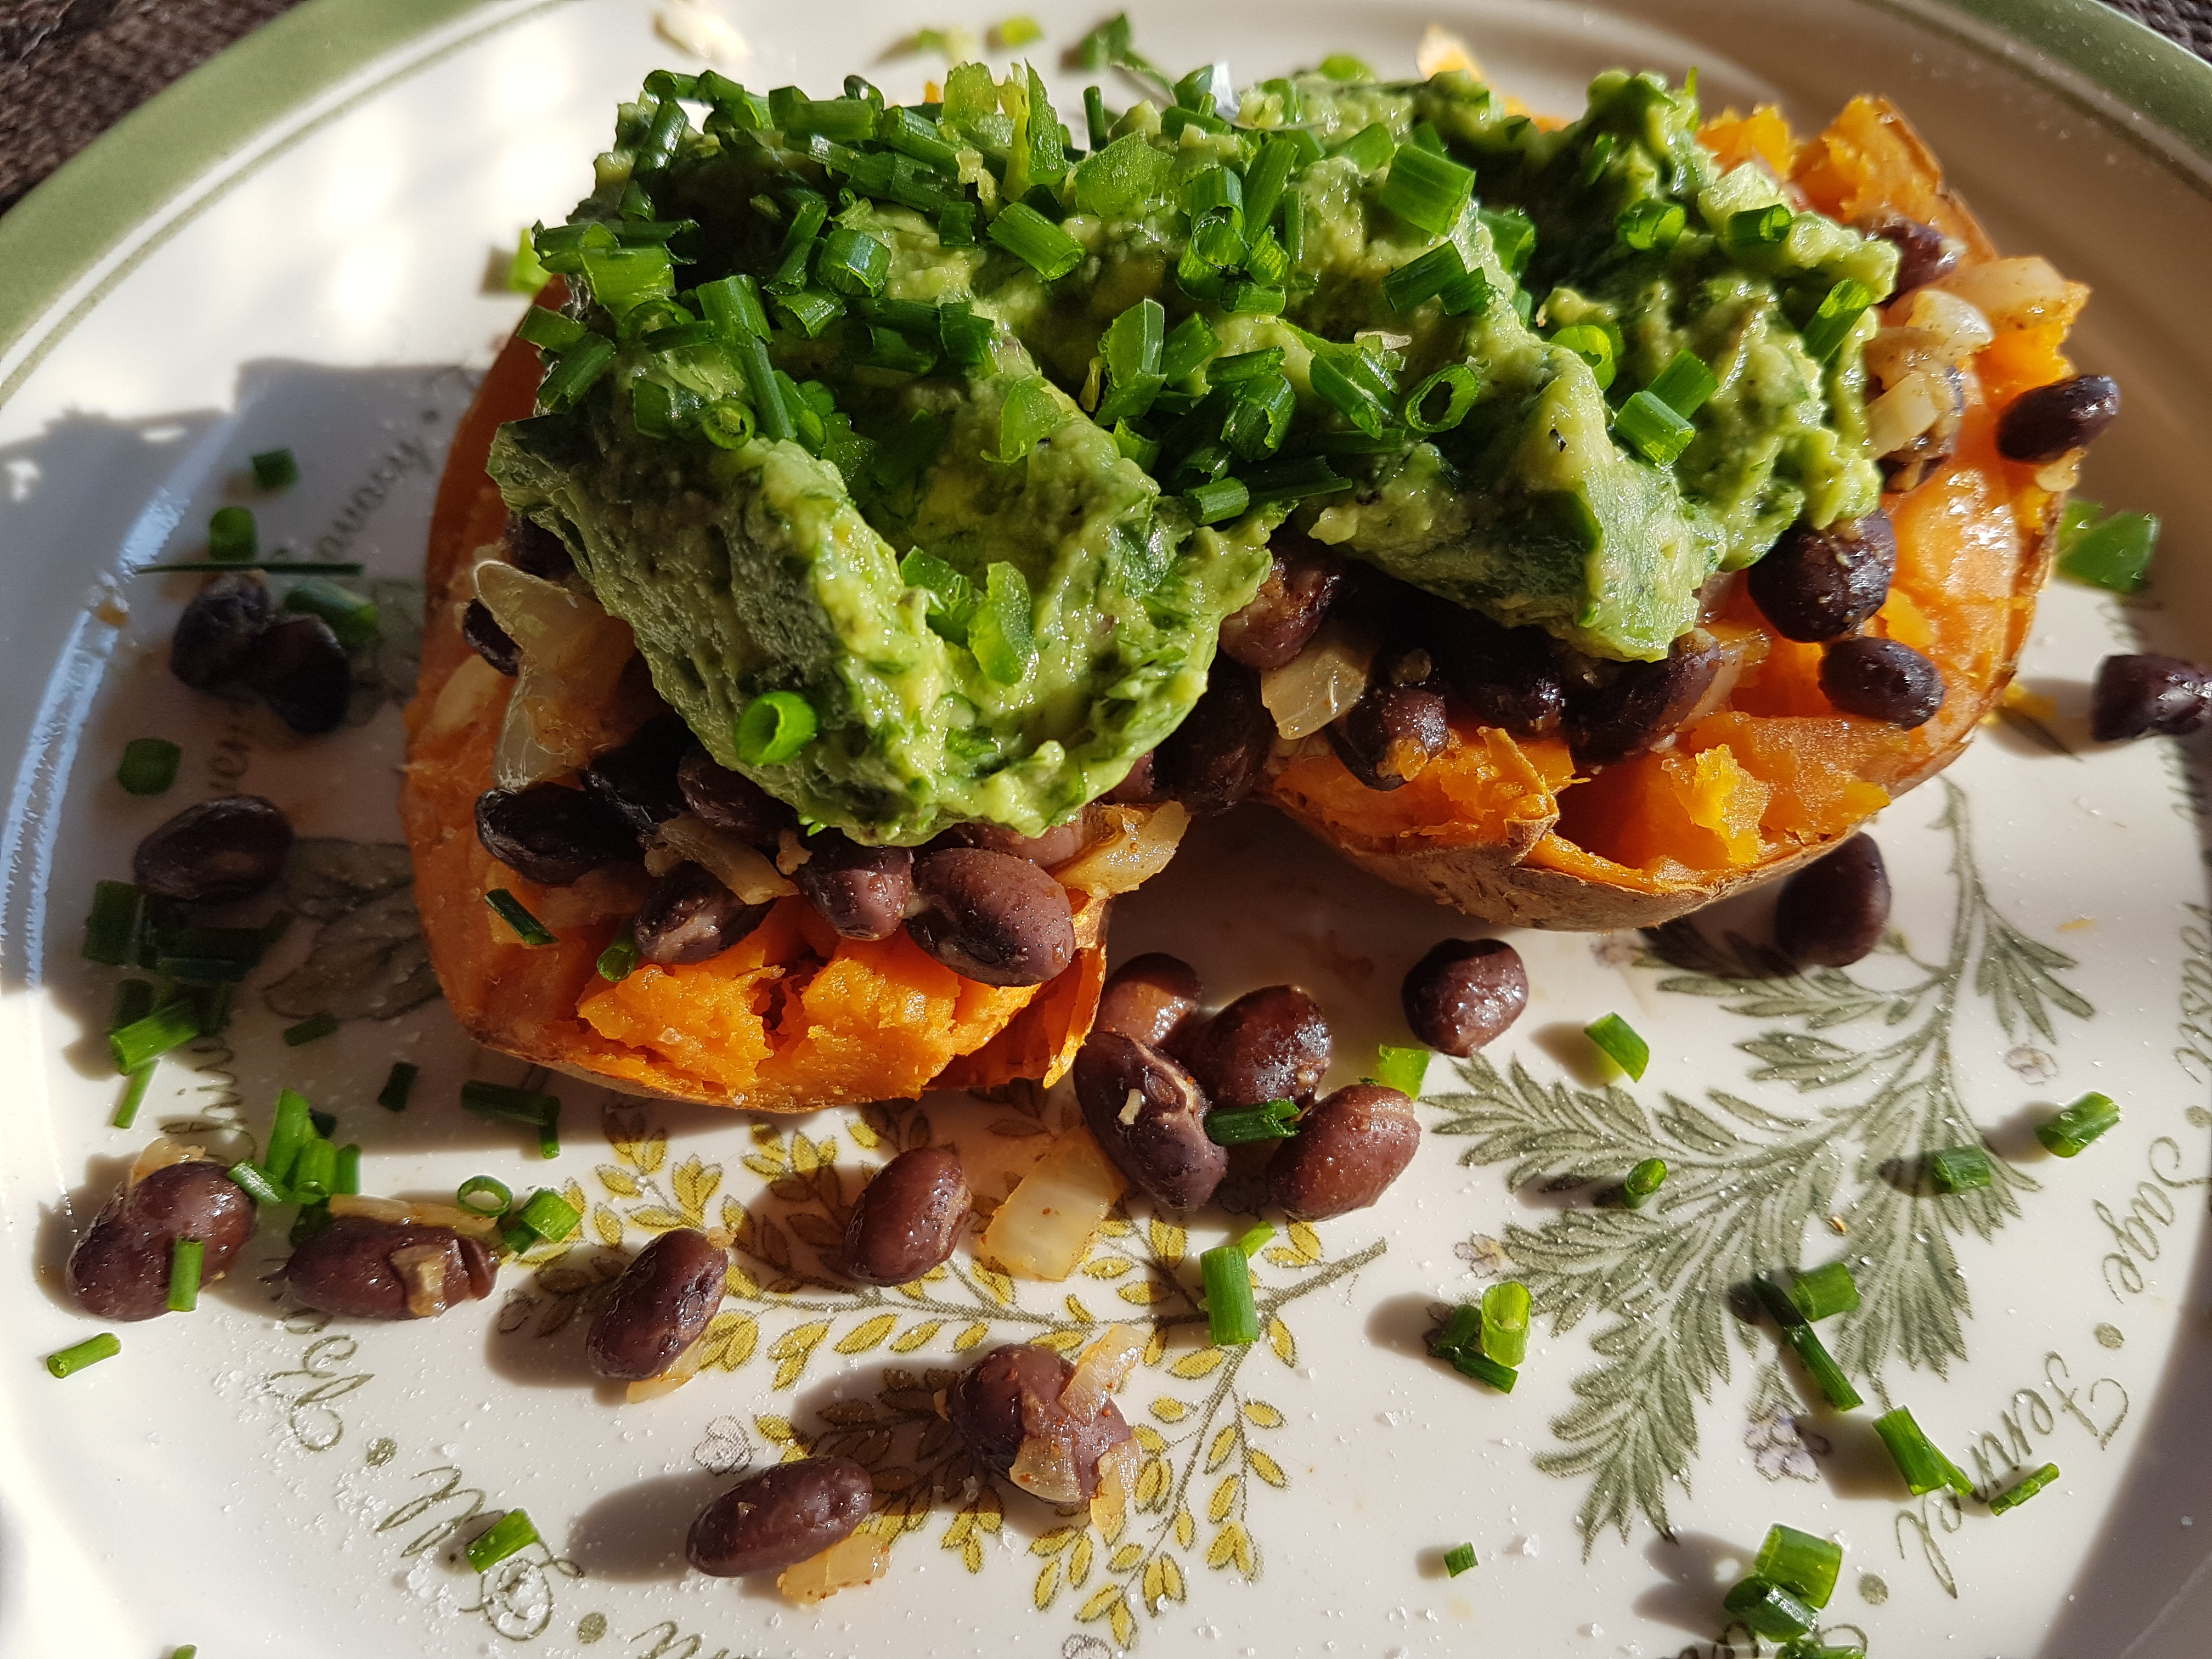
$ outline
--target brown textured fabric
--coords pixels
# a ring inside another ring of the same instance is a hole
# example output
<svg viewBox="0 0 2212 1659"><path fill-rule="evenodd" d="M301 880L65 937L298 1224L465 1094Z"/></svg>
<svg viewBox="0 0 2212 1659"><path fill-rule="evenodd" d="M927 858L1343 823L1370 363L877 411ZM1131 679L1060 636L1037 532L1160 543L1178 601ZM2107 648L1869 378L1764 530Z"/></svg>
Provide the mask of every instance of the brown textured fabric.
<svg viewBox="0 0 2212 1659"><path fill-rule="evenodd" d="M2206 58L2212 59L2212 0L2108 0L2110 3Z"/></svg>

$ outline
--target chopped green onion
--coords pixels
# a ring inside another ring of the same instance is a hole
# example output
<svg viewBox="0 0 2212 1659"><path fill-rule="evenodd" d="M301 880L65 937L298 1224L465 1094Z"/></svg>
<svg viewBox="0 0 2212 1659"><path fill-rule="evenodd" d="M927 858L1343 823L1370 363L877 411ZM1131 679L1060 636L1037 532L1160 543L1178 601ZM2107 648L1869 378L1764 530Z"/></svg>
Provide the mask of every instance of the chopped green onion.
<svg viewBox="0 0 2212 1659"><path fill-rule="evenodd" d="M555 413L574 408L612 363L617 349L613 341L593 333L574 347L559 354L538 389L538 405Z"/></svg>
<svg viewBox="0 0 2212 1659"><path fill-rule="evenodd" d="M1929 1172L1937 1191L1949 1195L1991 1187L1995 1171L1986 1152L1978 1146L1962 1146L1937 1151L1929 1159Z"/></svg>
<svg viewBox="0 0 2212 1659"><path fill-rule="evenodd" d="M1026 459L1034 447L1063 423L1064 411L1042 374L1030 374L1015 382L1008 390L1001 407L998 428L998 451L991 458L1008 465Z"/></svg>
<svg viewBox="0 0 2212 1659"><path fill-rule="evenodd" d="M160 1008L130 1025L109 1034L109 1048L118 1074L127 1075L152 1062L155 1059L202 1036L198 1009L188 1000L179 1000Z"/></svg>
<svg viewBox="0 0 2212 1659"><path fill-rule="evenodd" d="M2120 1112L2115 1102L2101 1093L2090 1092L2036 1127L2036 1136L2047 1151L2058 1157L2071 1158L2119 1122Z"/></svg>
<svg viewBox="0 0 2212 1659"><path fill-rule="evenodd" d="M1425 1080L1431 1051L1425 1048L1379 1045L1375 1074L1370 1081L1417 1099Z"/></svg>
<svg viewBox="0 0 2212 1659"><path fill-rule="evenodd" d="M815 265L817 278L834 290L848 295L880 294L889 278L891 257L890 247L878 238L842 225L822 238Z"/></svg>
<svg viewBox="0 0 2212 1659"><path fill-rule="evenodd" d="M1875 1419L1874 1427L1891 1455L1911 1493L1916 1497L1948 1485L1961 1496L1971 1496L1972 1486L1948 1457L1929 1441L1907 1408L1900 1407Z"/></svg>
<svg viewBox="0 0 2212 1659"><path fill-rule="evenodd" d="M938 307L939 339L946 357L963 368L979 367L985 362L994 337L994 325L991 319L975 313L966 301Z"/></svg>
<svg viewBox="0 0 2212 1659"><path fill-rule="evenodd" d="M1416 434L1428 435L1457 428L1470 411L1480 392L1480 382L1473 369L1462 362L1444 366L1424 380L1406 398L1401 409L1401 417L1406 426ZM1440 388L1445 394L1443 407L1431 410L1431 400Z"/></svg>
<svg viewBox="0 0 2212 1659"><path fill-rule="evenodd" d="M1762 1273L1753 1276L1753 1286L1788 1342L1831 1405L1840 1410L1854 1409L1863 1403L1863 1398L1829 1353L1798 1306L1771 1279Z"/></svg>
<svg viewBox="0 0 2212 1659"><path fill-rule="evenodd" d="M1778 1523L1771 1527L1754 1562L1753 1575L1787 1589L1816 1609L1825 1607L1832 1598L1844 1554L1841 1545Z"/></svg>
<svg viewBox="0 0 2212 1659"><path fill-rule="evenodd" d="M1321 456L1314 456L1253 467L1245 476L1252 506L1261 507L1331 494L1352 488L1352 482L1337 476Z"/></svg>
<svg viewBox="0 0 2212 1659"><path fill-rule="evenodd" d="M295 1203L310 1204L326 1200L337 1188L337 1147L319 1135L313 1135L301 1146L288 1185L289 1194Z"/></svg>
<svg viewBox="0 0 2212 1659"><path fill-rule="evenodd" d="M1517 209L1498 211L1485 209L1477 210L1478 220L1489 229L1497 255L1508 273L1518 276L1524 270L1535 248L1536 233L1533 222Z"/></svg>
<svg viewBox="0 0 2212 1659"><path fill-rule="evenodd" d="M599 977L611 982L619 982L636 969L640 958L631 925L627 922L596 959L595 969Z"/></svg>
<svg viewBox="0 0 2212 1659"><path fill-rule="evenodd" d="M1601 390L1610 386L1616 374L1613 340L1603 327L1589 324L1577 324L1558 329L1552 337L1552 343L1571 350L1589 366Z"/></svg>
<svg viewBox="0 0 2212 1659"><path fill-rule="evenodd" d="M793 331L809 338L818 337L825 329L844 313L844 303L835 295L804 289L776 297L775 303L779 313Z"/></svg>
<svg viewBox="0 0 2212 1659"><path fill-rule="evenodd" d="M1444 1357L1461 1350L1479 1350L1481 1326L1481 1310L1479 1303L1462 1304L1455 1308L1442 1329L1430 1344L1431 1353Z"/></svg>
<svg viewBox="0 0 2212 1659"><path fill-rule="evenodd" d="M1016 15L993 26L989 32L1001 49L1012 49L1044 39L1044 31L1034 19L1026 15Z"/></svg>
<svg viewBox="0 0 2212 1659"><path fill-rule="evenodd" d="M465 1081L459 1092L462 1107L486 1117L538 1127L556 1115L561 1103L556 1097L544 1092L477 1080Z"/></svg>
<svg viewBox="0 0 2212 1659"><path fill-rule="evenodd" d="M198 1649L196 1644L185 1644L172 1650L168 1659L197 1659Z"/></svg>
<svg viewBox="0 0 2212 1659"><path fill-rule="evenodd" d="M167 1306L169 1311L185 1312L196 1310L204 1258L204 1243L197 1239L180 1237L173 1240L167 1291Z"/></svg>
<svg viewBox="0 0 2212 1659"><path fill-rule="evenodd" d="M1756 1635L1780 1639L1801 1636L1813 1628L1816 1621L1814 1609L1783 1586L1753 1576L1741 1582L1725 1595L1723 1604L1727 1611Z"/></svg>
<svg viewBox="0 0 2212 1659"><path fill-rule="evenodd" d="M700 284L695 293L706 319L714 325L719 336L727 341L741 337L766 338L769 326L757 283L751 276L738 274Z"/></svg>
<svg viewBox="0 0 2212 1659"><path fill-rule="evenodd" d="M1788 1293L1792 1303L1808 1322L1817 1322L1837 1315L1855 1311L1862 1305L1859 1292L1848 1265L1838 1261L1795 1276Z"/></svg>
<svg viewBox="0 0 2212 1659"><path fill-rule="evenodd" d="M247 508L233 506L217 509L210 519L208 538L210 559L222 564L240 564L253 560L258 553L258 528L253 514Z"/></svg>
<svg viewBox="0 0 2212 1659"><path fill-rule="evenodd" d="M999 684L1018 684L1029 674L1036 659L1032 596L1025 575L1016 567L1006 562L994 562L986 568L983 596L969 620L968 645L986 676Z"/></svg>
<svg viewBox="0 0 2212 1659"><path fill-rule="evenodd" d="M127 977L118 983L108 1028L112 1031L132 1024L151 1012L155 1006L154 987L147 981Z"/></svg>
<svg viewBox="0 0 2212 1659"><path fill-rule="evenodd" d="M1216 1145L1229 1146L1288 1139L1296 1135L1299 1109L1293 1101L1279 1100L1249 1108L1212 1109L1204 1118L1205 1133Z"/></svg>
<svg viewBox="0 0 2212 1659"><path fill-rule="evenodd" d="M1845 279L1836 283L1823 298L1800 332L1808 353L1819 362L1825 364L1832 361L1862 315L1875 301L1872 289L1854 279Z"/></svg>
<svg viewBox="0 0 2212 1659"><path fill-rule="evenodd" d="M1452 1547L1444 1553L1443 1561L1449 1576L1455 1577L1474 1568L1478 1564L1474 1549L1470 1541Z"/></svg>
<svg viewBox="0 0 2212 1659"><path fill-rule="evenodd" d="M559 1158L561 1150L558 1131L558 1109L556 1102L556 1109L547 1121L538 1125L538 1151L541 1159L549 1161Z"/></svg>
<svg viewBox="0 0 2212 1659"><path fill-rule="evenodd" d="M1237 384L1236 399L1222 430L1223 441L1243 460L1259 460L1276 453L1287 436L1295 411L1295 394L1287 378L1279 374L1267 374Z"/></svg>
<svg viewBox="0 0 2212 1659"><path fill-rule="evenodd" d="M1235 1241L1235 1247L1249 1260L1276 1236L1276 1228L1271 1224L1261 1222L1249 1229Z"/></svg>
<svg viewBox="0 0 2212 1659"><path fill-rule="evenodd" d="M274 490L288 488L297 482L300 475L296 458L288 447L250 455L250 464L258 484L264 489Z"/></svg>
<svg viewBox="0 0 2212 1659"><path fill-rule="evenodd" d="M1139 377L1160 374L1165 340L1165 310L1158 301L1148 297L1121 312L1100 335L1099 351L1108 374L1118 386Z"/></svg>
<svg viewBox="0 0 2212 1659"><path fill-rule="evenodd" d="M1778 1650L1775 1659L1866 1659L1865 1650L1857 1646L1831 1646L1816 1641L1799 1640L1788 1643Z"/></svg>
<svg viewBox="0 0 2212 1659"><path fill-rule="evenodd" d="M550 279L550 273L539 258L530 228L525 227L519 233L515 252L510 258L505 276L505 285L512 292L534 295L543 289Z"/></svg>
<svg viewBox="0 0 2212 1659"><path fill-rule="evenodd" d="M1315 352L1309 367L1310 383L1315 392L1353 425L1370 437L1378 437L1392 411L1389 404L1371 386L1371 364L1362 351L1339 348Z"/></svg>
<svg viewBox="0 0 2212 1659"><path fill-rule="evenodd" d="M1203 483L1188 493L1186 500L1194 521L1204 526L1238 518L1249 508L1250 496L1248 486L1241 480L1231 477Z"/></svg>
<svg viewBox="0 0 2212 1659"><path fill-rule="evenodd" d="M131 1073L110 1121L111 1126L118 1128L129 1128L132 1126L149 1086L155 1067L149 1062Z"/></svg>
<svg viewBox="0 0 2212 1659"><path fill-rule="evenodd" d="M1377 198L1380 204L1419 228L1439 236L1449 232L1471 198L1476 175L1472 170L1419 144L1407 144L1397 150Z"/></svg>
<svg viewBox="0 0 2212 1659"><path fill-rule="evenodd" d="M468 1545L466 1553L471 1569L483 1573L521 1550L540 1540L538 1533L526 1513L519 1509L509 1510Z"/></svg>
<svg viewBox="0 0 2212 1659"><path fill-rule="evenodd" d="M1722 240L1731 250L1741 252L1776 246L1786 240L1795 216L1785 204L1778 202L1761 208L1747 209L1731 213L1722 228Z"/></svg>
<svg viewBox="0 0 2212 1659"><path fill-rule="evenodd" d="M1259 1338L1260 1327L1252 1292L1248 1259L1243 1249L1232 1244L1205 1251L1200 1259L1204 1297L1208 1316L1210 1340L1218 1346L1249 1344Z"/></svg>
<svg viewBox="0 0 2212 1659"><path fill-rule="evenodd" d="M756 428L755 418L750 406L732 396L718 398L702 407L697 418L698 429L714 446L726 450L740 449L752 440Z"/></svg>
<svg viewBox="0 0 2212 1659"><path fill-rule="evenodd" d="M1217 210L1226 210L1231 223L1241 226L1243 222L1243 191L1241 176L1218 163L1191 175L1182 186L1183 209L1194 223Z"/></svg>
<svg viewBox="0 0 2212 1659"><path fill-rule="evenodd" d="M1104 106L1101 88L1093 84L1086 87L1083 94L1089 148L1094 154L1107 148L1111 142L1110 124Z"/></svg>
<svg viewBox="0 0 2212 1659"><path fill-rule="evenodd" d="M1616 216L1616 234L1626 246L1638 252L1662 251L1672 247L1684 233L1686 222L1685 210L1678 204L1656 199L1646 199L1633 204Z"/></svg>
<svg viewBox="0 0 2212 1659"><path fill-rule="evenodd" d="M1511 1394L1517 1380L1517 1370L1504 1365L1472 1348L1438 1349L1438 1357L1446 1358L1461 1374L1484 1382L1503 1393Z"/></svg>
<svg viewBox="0 0 2212 1659"><path fill-rule="evenodd" d="M915 375L926 374L936 367L938 359L934 333L925 341L891 327L872 325L869 331L870 349L857 360L867 366Z"/></svg>
<svg viewBox="0 0 2212 1659"><path fill-rule="evenodd" d="M512 1206L513 1196L510 1188L487 1174L468 1177L456 1191L455 1206L475 1214L495 1217L501 1216Z"/></svg>
<svg viewBox="0 0 2212 1659"><path fill-rule="evenodd" d="M1081 243L1027 204L1018 202L1006 206L992 222L987 233L991 240L1023 260L1048 282L1064 276L1080 263L1085 254Z"/></svg>
<svg viewBox="0 0 2212 1659"><path fill-rule="evenodd" d="M1648 388L1652 395L1686 419L1703 405L1718 387L1718 380L1701 359L1686 349L1679 351Z"/></svg>
<svg viewBox="0 0 2212 1659"><path fill-rule="evenodd" d="M258 1203L274 1205L286 1202L283 1193L262 1166L250 1160L241 1160L228 1167L227 1173L229 1178Z"/></svg>
<svg viewBox="0 0 2212 1659"><path fill-rule="evenodd" d="M1395 147L1388 126L1381 122L1369 125L1335 147L1332 154L1347 159L1362 173L1372 173L1392 161Z"/></svg>
<svg viewBox="0 0 2212 1659"><path fill-rule="evenodd" d="M1634 1081L1643 1079L1650 1054L1646 1042L1617 1014L1609 1014L1583 1028L1592 1042Z"/></svg>
<svg viewBox="0 0 2212 1659"><path fill-rule="evenodd" d="M1159 371L1170 383L1182 380L1206 364L1218 352L1218 338L1202 317L1194 313L1168 335L1164 345Z"/></svg>
<svg viewBox="0 0 2212 1659"><path fill-rule="evenodd" d="M977 210L974 203L963 200L948 204L939 213L937 225L940 245L945 247L975 246L975 225Z"/></svg>
<svg viewBox="0 0 2212 1659"><path fill-rule="evenodd" d="M284 1030L282 1035L286 1045L298 1047L336 1033L339 1028L339 1021L336 1016L325 1011Z"/></svg>
<svg viewBox="0 0 2212 1659"><path fill-rule="evenodd" d="M182 754L180 745L166 739L148 738L131 739L125 745L117 775L118 785L131 795L156 796L167 792L175 782Z"/></svg>
<svg viewBox="0 0 2212 1659"><path fill-rule="evenodd" d="M485 895L486 902L512 929L521 944L534 948L557 943L556 936L525 908L509 890L502 888L489 890Z"/></svg>
<svg viewBox="0 0 2212 1659"><path fill-rule="evenodd" d="M1654 1157L1639 1161L1632 1170L1622 1183L1622 1200L1629 1208L1639 1208L1665 1182L1668 1171L1665 1160Z"/></svg>
<svg viewBox="0 0 2212 1659"><path fill-rule="evenodd" d="M349 1143L337 1148L335 1176L332 1188L333 1193L356 1196L360 1191L360 1171L362 1148L358 1144Z"/></svg>
<svg viewBox="0 0 2212 1659"><path fill-rule="evenodd" d="M412 1089L419 1073L419 1066L409 1062L394 1062L377 1097L380 1106L394 1112L405 1110Z"/></svg>
<svg viewBox="0 0 2212 1659"><path fill-rule="evenodd" d="M1656 466L1668 466L1681 455L1696 436L1695 426L1648 389L1632 394L1615 417L1613 434Z"/></svg>
<svg viewBox="0 0 2212 1659"><path fill-rule="evenodd" d="M96 882L82 953L85 959L101 964L119 966L127 963L137 930L141 894L133 883L103 880Z"/></svg>
<svg viewBox="0 0 2212 1659"><path fill-rule="evenodd" d="M1351 53L1339 52L1325 56L1317 67L1317 72L1324 77L1340 82L1355 82L1371 81L1376 78L1375 72L1364 60Z"/></svg>
<svg viewBox="0 0 2212 1659"><path fill-rule="evenodd" d="M1447 240L1389 273L1384 281L1384 295L1394 309L1407 313L1468 275L1463 257L1456 245Z"/></svg>
<svg viewBox="0 0 2212 1659"><path fill-rule="evenodd" d="M46 1357L45 1364L51 1375L57 1378L66 1378L76 1372L120 1352L120 1341L112 1333L102 1332L78 1344Z"/></svg>
<svg viewBox="0 0 2212 1659"><path fill-rule="evenodd" d="M2057 568L2069 579L2124 594L2138 592L2148 583L2148 569L2155 551L2161 521L2153 514L2120 511L2098 519L2096 503L2077 501L2070 504L2061 523Z"/></svg>
<svg viewBox="0 0 2212 1659"><path fill-rule="evenodd" d="M1255 239L1267 232L1298 157L1299 146L1291 139L1274 136L1264 141L1244 179L1244 217L1248 232Z"/></svg>
<svg viewBox="0 0 2212 1659"><path fill-rule="evenodd" d="M811 741L819 727L817 715L805 698L790 691L772 691L751 700L737 722L735 741L738 756L746 764L760 766L781 764L793 757Z"/></svg>
<svg viewBox="0 0 2212 1659"><path fill-rule="evenodd" d="M2018 1483L1989 1500L1989 1507L1992 1515L2002 1515L2024 1503L2059 1478L2060 1471L2056 1464L2047 1463L2031 1473Z"/></svg>
<svg viewBox="0 0 2212 1659"><path fill-rule="evenodd" d="M743 374L762 435L772 441L791 440L796 434L796 424L769 360L764 340L747 334L730 345Z"/></svg>
<svg viewBox="0 0 2212 1659"><path fill-rule="evenodd" d="M540 1188L514 1212L515 1224L549 1243L556 1243L573 1236L581 1223L580 1212L559 1194L548 1188Z"/></svg>
<svg viewBox="0 0 2212 1659"><path fill-rule="evenodd" d="M556 310L535 306L527 311L515 330L519 338L552 352L562 351L576 344L592 332L584 324Z"/></svg>
<svg viewBox="0 0 2212 1659"><path fill-rule="evenodd" d="M1517 1370L1526 1359L1532 1298L1527 1286L1516 1281L1503 1281L1486 1287L1480 1302L1480 1351L1497 1364Z"/></svg>

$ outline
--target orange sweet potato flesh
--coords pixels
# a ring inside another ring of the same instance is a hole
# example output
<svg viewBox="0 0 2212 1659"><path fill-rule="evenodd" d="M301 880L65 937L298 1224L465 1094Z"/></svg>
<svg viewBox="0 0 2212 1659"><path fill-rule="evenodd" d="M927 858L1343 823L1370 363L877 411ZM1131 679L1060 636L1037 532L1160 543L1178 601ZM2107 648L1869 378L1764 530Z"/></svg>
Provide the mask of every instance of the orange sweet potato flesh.
<svg viewBox="0 0 2212 1659"><path fill-rule="evenodd" d="M544 889L489 856L474 830L474 802L492 783L492 757L512 682L480 662L459 631L478 549L502 538L506 510L483 466L497 425L531 414L539 371L532 349L514 341L496 360L457 433L433 513L426 568L427 617L421 678L406 716L410 744L401 805L426 939L449 1007L477 1041L538 1064L623 1089L754 1110L789 1111L911 1096L933 1087L991 1088L1025 1077L1056 1080L1088 1032L1104 976L1106 901L1071 892L1079 950L1075 963L1044 987L997 988L963 978L922 952L902 932L877 944L839 939L802 898L784 898L746 939L706 962L673 968L641 967L616 984L597 975L596 958L648 890L642 867L603 869L569 888ZM554 931L554 945L525 947L485 905L483 894L503 886Z"/></svg>
<svg viewBox="0 0 2212 1659"><path fill-rule="evenodd" d="M1774 637L1741 585L1718 623L1765 635L1765 656L1745 671L1723 705L1680 733L1672 746L1578 780L1556 741L1519 742L1454 713L1450 746L1413 781L1390 793L1365 790L1328 750L1308 744L1273 777L1274 802L1367 871L1495 923L1590 929L1653 926L1819 857L1891 799L1948 765L2002 696L2032 622L2061 500L1995 451L1996 414L2019 392L2073 374L2062 351L2067 325L2057 321L2002 333L1973 362L1967 415L1954 457L1914 489L1885 496L1900 550L1891 598L1869 628L1924 652L1942 672L1948 695L1936 717L1911 733L1840 713L1817 683L1821 648ZM1969 264L1999 257L1916 133L1886 100L1859 98L1823 133L1799 145L1775 110L1718 118L1701 135L1726 167L1755 161L1790 181L1814 208L1849 222L1888 209L1936 225L1963 245Z"/></svg>

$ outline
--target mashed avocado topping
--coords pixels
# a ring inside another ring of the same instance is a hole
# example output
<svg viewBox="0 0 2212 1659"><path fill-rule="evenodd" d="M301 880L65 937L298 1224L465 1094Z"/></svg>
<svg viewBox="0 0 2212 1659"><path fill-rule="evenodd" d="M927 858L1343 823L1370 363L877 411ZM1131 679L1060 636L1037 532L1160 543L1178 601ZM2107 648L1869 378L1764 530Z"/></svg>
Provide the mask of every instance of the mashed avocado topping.
<svg viewBox="0 0 2212 1659"><path fill-rule="evenodd" d="M972 819L1036 834L1108 790L1183 719L1204 689L1220 622L1255 592L1282 520L1434 595L1613 659L1656 659L1697 621L1699 586L1756 560L1798 516L1820 526L1871 510L1881 483L1862 436L1860 347L1895 271L1892 248L1790 204L1756 166L1722 173L1695 137L1695 99L1650 76L1601 76L1581 121L1547 132L1461 73L1390 86L1301 76L1234 94L1209 70L1110 120L1094 100L1080 147L1032 70L954 70L941 105L890 108L858 76L838 100L663 73L622 114L592 197L536 244L572 299L526 329L550 353L539 416L503 431L491 467L510 505L562 535L604 606L631 624L659 690L713 752L817 821L872 841L912 843ZM744 711L769 692L804 698L814 730L792 753L749 738Z"/></svg>

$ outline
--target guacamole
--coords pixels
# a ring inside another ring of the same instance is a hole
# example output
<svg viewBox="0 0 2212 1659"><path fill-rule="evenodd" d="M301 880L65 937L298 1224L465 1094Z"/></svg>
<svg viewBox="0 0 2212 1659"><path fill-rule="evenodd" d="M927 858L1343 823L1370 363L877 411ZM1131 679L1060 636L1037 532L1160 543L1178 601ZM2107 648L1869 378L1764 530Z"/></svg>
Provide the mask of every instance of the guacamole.
<svg viewBox="0 0 2212 1659"><path fill-rule="evenodd" d="M1283 520L1437 597L1613 659L1656 659L1696 621L1701 585L1757 559L1797 517L1821 525L1871 510L1881 484L1862 435L1859 349L1895 271L1892 248L1790 204L1759 168L1721 173L1695 137L1695 100L1650 76L1601 76L1581 121L1547 132L1460 73L1389 86L1302 76L1231 94L1207 70L1111 119L1094 101L1079 149L1033 70L960 67L939 105L890 108L858 76L838 100L751 92L717 76L657 76L622 115L592 196L536 246L571 285L566 313L533 314L532 336L551 353L540 416L503 430L490 465L509 505L561 535L604 606L631 624L658 688L711 750L819 823L905 845L971 820L1036 834L1107 791L1183 719L1204 690L1220 622L1255 593Z"/></svg>

